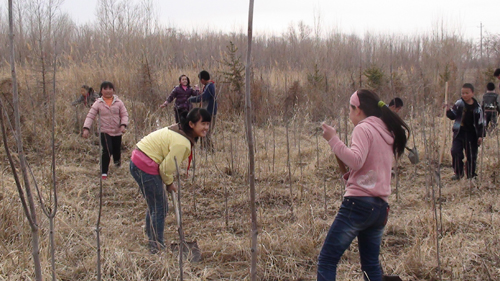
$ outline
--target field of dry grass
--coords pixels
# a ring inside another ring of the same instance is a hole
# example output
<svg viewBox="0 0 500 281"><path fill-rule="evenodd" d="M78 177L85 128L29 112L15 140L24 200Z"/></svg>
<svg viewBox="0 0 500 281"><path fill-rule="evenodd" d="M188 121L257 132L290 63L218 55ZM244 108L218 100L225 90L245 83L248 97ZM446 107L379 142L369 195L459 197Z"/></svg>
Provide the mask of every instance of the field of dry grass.
<svg viewBox="0 0 500 281"><path fill-rule="evenodd" d="M256 128L256 170L259 256L258 275L260 280L314 280L317 256L328 229L334 218L341 201L343 186L338 176L335 162L326 143L317 133L318 124L294 117L289 126L291 183L288 176L286 128L276 121ZM246 182L246 147L243 118L225 116L222 112L216 134L216 151L213 155L196 148L196 167L185 177L185 162L182 168L182 205L186 240L197 240L204 259L199 263L185 265L185 280L245 280L249 277L250 237L249 192ZM439 240L442 280L496 280L500 274L500 245L498 240L500 227L500 207L498 192L498 165L496 136L487 139L483 155L482 182L451 182L452 170L447 152L441 170L442 181L441 214L442 225ZM98 160L99 148L95 139L85 140L72 131L73 108L60 105L57 150L57 177L59 197L59 209L56 219L56 271L59 280L96 280L96 257L95 226L97 218L99 181ZM431 189L435 182L429 167L433 157L426 158L423 131L427 132L429 156L440 138L431 138L439 134L441 127L433 128L424 122L413 122L421 161L415 168L404 156L401 165L397 201L395 194L390 197L391 213L385 232L380 258L386 273L397 274L405 280L438 280L436 248L436 225ZM103 280L178 280L179 272L176 255L169 250L157 255L149 254L144 232L145 202L128 170L128 160L135 143L136 133L132 130L124 136L123 166L118 169L111 167L109 179L103 183L104 199L101 237L102 250ZM0 280L32 280L34 276L30 243L30 233L7 162L0 163L2 172L0 196ZM48 132L39 131L28 145L28 157L40 185L46 190L50 183L50 161L46 154ZM344 255L338 268L339 280L358 280L362 278L355 241ZM47 219L38 208L41 242L41 257L44 276L50 277L50 261ZM165 233L168 242L178 241L175 217L169 209ZM168 111L150 113L151 124L168 125ZM227 224L225 201L227 196ZM0 154L5 159L3 147Z"/></svg>
<svg viewBox="0 0 500 281"><path fill-rule="evenodd" d="M398 182L393 180L393 194L390 198L391 212L385 232L380 259L387 274L399 274L405 280L497 280L500 275L500 207L498 191L500 157L498 132L486 139L479 169L481 180L453 182L449 151L451 122L441 122L439 114L444 97L445 82L449 84L449 101L457 100L462 83L472 82L480 94L500 61L498 34L486 34L480 45L441 25L422 35L366 34L362 36L332 30L320 35L315 28L293 24L280 35L254 37L251 75L255 132L258 235L258 280L315 280L317 256L342 199L343 189L334 158L318 130L321 121L335 122L342 139L346 139L353 126L345 119L348 96L359 87L372 87L385 102L397 95L406 101L402 117L412 125L414 137L409 141L419 149L421 162L415 166L404 156L400 165ZM108 180L103 182L103 210L101 224L101 259L103 280L180 280L176 254L169 250L155 255L149 253L144 232L145 202L128 170L128 160L136 142L150 132L173 122L172 109L157 109L181 74L187 74L195 85L197 73L202 69L208 70L215 81L220 103L214 153L210 154L196 147L196 164L186 177L185 162L181 167L183 220L186 239L198 241L204 260L195 264L185 264L185 280L248 280L250 259L250 211L247 181L247 148L242 110L242 92L235 87L235 77L243 77L238 64L246 51L246 34L206 30L189 32L179 29L159 26L151 15L154 1L142 1L138 6L129 1L103 1L97 11L99 21L81 26L59 11L54 1L23 1L14 2L14 39L24 149L44 198L50 198L51 176L51 102L55 100L56 169L59 204L55 222L55 267L58 280L97 280L96 224L99 204L99 147L97 138L83 139L78 135L87 109L70 107L83 83L95 88L104 80L113 82L131 117L129 129L123 138L123 164L121 168L111 168ZM30 227L21 204L3 145L0 156L0 280L35 280ZM35 196L40 238L40 253L44 280L51 277L49 222ZM10 86L5 77L10 77L8 33L3 31L0 35L0 101L9 101ZM355 241L344 255L338 267L338 280L362 280ZM169 209L165 232L167 242L178 241L176 219ZM440 146L447 139L443 165L437 170ZM17 162L14 138L9 132L8 142ZM52 68L57 68L56 91L52 91ZM0 24L7 31L7 17L1 17ZM228 47L234 45L239 50L231 52Z"/></svg>

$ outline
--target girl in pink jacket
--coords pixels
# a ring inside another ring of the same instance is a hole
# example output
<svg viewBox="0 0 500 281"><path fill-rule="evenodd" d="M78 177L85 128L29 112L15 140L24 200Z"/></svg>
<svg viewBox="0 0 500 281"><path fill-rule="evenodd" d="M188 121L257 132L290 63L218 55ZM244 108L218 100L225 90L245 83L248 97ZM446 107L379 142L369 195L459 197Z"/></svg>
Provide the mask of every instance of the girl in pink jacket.
<svg viewBox="0 0 500 281"><path fill-rule="evenodd" d="M84 123L82 136L87 139L89 135L89 130L96 116L99 115L100 123L100 128L99 128L102 147L101 168L102 179L107 179L107 177L111 155L113 155L114 164L118 167L120 166L122 134L125 133L128 122L128 114L123 102L115 95L114 86L111 82L104 81L101 85L100 90L102 97L96 100L89 112Z"/></svg>
<svg viewBox="0 0 500 281"><path fill-rule="evenodd" d="M351 169L343 178L347 180L344 199L336 217L328 233L318 259L317 280L335 280L337 263L354 238L357 237L362 269L366 280L377 281L382 280L382 274L378 257L383 232L388 216L389 211L388 198L391 192L390 186L392 161L395 155L401 155L404 150L409 132L409 128L400 117L391 110L374 92L361 88L350 97L349 118L355 126L352 133L351 147L347 147L339 138L334 128L325 124L322 125L323 135L338 158Z"/></svg>

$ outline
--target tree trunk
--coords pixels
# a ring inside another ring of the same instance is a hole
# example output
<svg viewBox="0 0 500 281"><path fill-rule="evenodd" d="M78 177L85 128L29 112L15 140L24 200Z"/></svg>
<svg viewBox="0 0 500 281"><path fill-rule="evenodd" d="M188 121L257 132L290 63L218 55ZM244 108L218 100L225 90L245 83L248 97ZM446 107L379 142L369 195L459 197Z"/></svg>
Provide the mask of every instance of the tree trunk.
<svg viewBox="0 0 500 281"><path fill-rule="evenodd" d="M29 220L32 234L32 253L35 270L35 279L42 281L42 274L39 253L39 246L38 225L37 223L35 206L28 177L26 159L23 149L19 109L19 97L18 93L16 72L15 65L14 35L13 30L13 21L12 0L8 0L9 20L9 28L10 50L10 60L12 80L12 86L15 123L15 132L13 132L16 136L16 141L21 168L23 176L27 201L30 210L25 209L25 213ZM24 195L20 192L21 200L24 200ZM15 167L11 166L14 172Z"/></svg>
<svg viewBox="0 0 500 281"><path fill-rule="evenodd" d="M246 63L245 70L245 113L248 148L249 166L248 175L250 190L251 227L251 260L250 277L252 281L257 280L257 237L258 233L257 226L257 219L255 201L256 201L255 190L255 169L254 148L252 128L251 99L250 86L251 64L252 29L253 21L253 15L254 1L250 0L249 8L248 27L248 42Z"/></svg>

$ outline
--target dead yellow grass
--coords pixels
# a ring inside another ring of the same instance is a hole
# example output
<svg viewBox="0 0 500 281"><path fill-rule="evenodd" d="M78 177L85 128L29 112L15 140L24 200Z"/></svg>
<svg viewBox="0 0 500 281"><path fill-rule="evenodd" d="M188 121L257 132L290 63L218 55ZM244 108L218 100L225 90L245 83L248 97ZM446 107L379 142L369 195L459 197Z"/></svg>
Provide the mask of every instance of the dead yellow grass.
<svg viewBox="0 0 500 281"><path fill-rule="evenodd" d="M257 205L259 229L259 280L315 280L316 259L324 239L340 205L343 189L336 170L336 164L325 141L319 136L319 151L316 150L317 125L302 118L295 118L289 123L292 176L292 199L288 179L285 127L270 118L272 125L255 128L256 151ZM246 183L247 155L243 120L237 116L225 116L222 111L219 118L215 155L196 149L196 171L191 170L187 179L184 175L185 162L182 166L184 231L188 240L197 240L203 254L203 262L185 265L185 279L190 280L247 280L249 275L250 237L249 190ZM443 228L440 244L442 272L444 280L494 280L500 275L499 212L497 147L495 138L489 138L485 147L482 183L471 184L467 181L450 182L452 172L447 151L442 172L442 216ZM74 109L66 105L74 98L59 96L57 131L57 178L60 204L56 219L56 264L58 280L94 280L96 276L95 225L97 218L99 174L98 167L99 148L95 137L85 141L74 132ZM104 182L103 215L101 228L103 280L176 280L180 277L176 256L169 250L157 255L149 254L144 233L145 202L128 170L128 161L136 139L155 129L158 121L160 126L168 125L169 111L149 111L144 131L134 131L134 120L124 138L123 165L118 169L111 166L109 179ZM415 168L405 156L402 160L398 202L393 194L390 199L391 211L382 246L381 260L386 272L399 275L405 280L437 280L436 239L432 199L426 185L428 181L421 127L427 128L428 138L434 131L415 121L416 142L422 162ZM5 160L0 164L2 173L0 196L0 280L33 280L29 227L22 211L10 171ZM45 190L49 185L49 131L26 122L25 135L30 137L26 143L29 160ZM361 280L361 275L356 241L344 255L338 267L338 280ZM44 277L50 277L50 262L47 220L38 207L41 242L41 255ZM79 87L88 71L74 69L63 75L75 84L64 83L59 91L70 93ZM167 219L165 233L167 241L178 241L175 218L170 209ZM117 73L120 93L126 93L128 73ZM175 82L181 70L175 70L161 78L160 83ZM228 189L228 225L225 224L225 189ZM124 98L131 113L132 96ZM137 102L137 110L148 112L147 108ZM99 81L98 73L84 81ZM271 80L279 80L283 73L276 73ZM299 137L302 157L298 156ZM5 159L5 153L2 147L0 155ZM323 191L326 183L326 199Z"/></svg>

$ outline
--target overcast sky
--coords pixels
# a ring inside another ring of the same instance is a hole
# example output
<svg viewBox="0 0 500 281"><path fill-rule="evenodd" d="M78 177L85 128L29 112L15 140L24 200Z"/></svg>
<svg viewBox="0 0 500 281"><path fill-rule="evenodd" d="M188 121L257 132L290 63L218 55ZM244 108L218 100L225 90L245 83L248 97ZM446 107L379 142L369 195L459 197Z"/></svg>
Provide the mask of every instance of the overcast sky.
<svg viewBox="0 0 500 281"><path fill-rule="evenodd" d="M315 19L319 14L323 31L336 30L349 33L353 32L361 35L366 32L387 34L398 33L410 34L429 32L435 28L437 22L444 22L446 27L460 32L469 38L479 39L481 21L483 25L483 35L487 32L500 34L500 2L496 0L478 0L474 1L456 0L423 0L417 1L395 0L383 0L379 1L365 0L255 0L254 19L254 29L256 34L261 34L265 32L273 34L280 34L287 29L290 24L297 24L300 20L312 27ZM201 31L208 27L212 30L225 32L247 30L249 0L153 0L157 9L159 19L162 25L188 30L196 29ZM78 24L83 24L95 19L97 0L65 0L61 8L63 12L68 12Z"/></svg>

